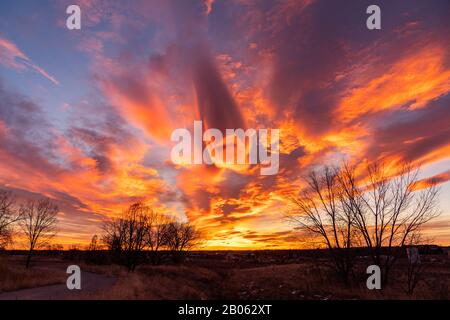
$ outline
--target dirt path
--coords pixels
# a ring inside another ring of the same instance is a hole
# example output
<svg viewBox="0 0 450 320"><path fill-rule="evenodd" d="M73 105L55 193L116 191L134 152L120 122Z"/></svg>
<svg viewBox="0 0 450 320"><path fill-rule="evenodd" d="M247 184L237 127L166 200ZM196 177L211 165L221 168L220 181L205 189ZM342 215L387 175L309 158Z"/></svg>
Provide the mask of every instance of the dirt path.
<svg viewBox="0 0 450 320"><path fill-rule="evenodd" d="M69 290L65 284L61 284L45 286L35 288L25 289L10 292L0 293L0 300L50 300L73 299L77 299L77 296L84 295L107 289L113 286L116 281L116 278L109 277L104 275L82 271L81 276L81 290Z"/></svg>

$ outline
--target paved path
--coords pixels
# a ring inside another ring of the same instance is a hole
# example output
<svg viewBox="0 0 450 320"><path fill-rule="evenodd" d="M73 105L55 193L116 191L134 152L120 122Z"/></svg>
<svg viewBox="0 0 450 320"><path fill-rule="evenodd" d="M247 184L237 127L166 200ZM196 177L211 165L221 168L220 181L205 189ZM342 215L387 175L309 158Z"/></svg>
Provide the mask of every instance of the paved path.
<svg viewBox="0 0 450 320"><path fill-rule="evenodd" d="M77 296L93 293L97 291L107 289L113 286L117 279L99 274L81 271L81 290L69 290L65 284L59 284L19 290L10 292L0 293L0 300L50 300L73 299L77 299Z"/></svg>

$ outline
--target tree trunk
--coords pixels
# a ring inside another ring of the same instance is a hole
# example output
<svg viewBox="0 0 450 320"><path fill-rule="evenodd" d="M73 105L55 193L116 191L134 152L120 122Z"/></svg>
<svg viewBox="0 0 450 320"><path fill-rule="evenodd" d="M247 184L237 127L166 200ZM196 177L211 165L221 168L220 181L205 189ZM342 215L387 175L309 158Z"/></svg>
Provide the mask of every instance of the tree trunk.
<svg viewBox="0 0 450 320"><path fill-rule="evenodd" d="M29 250L26 262L26 268L28 269L30 266L32 254L32 250L30 247L30 250Z"/></svg>

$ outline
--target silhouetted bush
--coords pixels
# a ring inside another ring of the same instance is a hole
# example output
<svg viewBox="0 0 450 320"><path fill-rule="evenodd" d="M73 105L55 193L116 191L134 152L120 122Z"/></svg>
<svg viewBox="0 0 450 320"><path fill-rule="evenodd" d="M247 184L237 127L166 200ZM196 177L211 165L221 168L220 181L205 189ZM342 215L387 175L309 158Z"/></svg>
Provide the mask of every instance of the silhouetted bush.
<svg viewBox="0 0 450 320"><path fill-rule="evenodd" d="M93 251L89 250L91 251L86 251L85 254L84 261L89 264L100 265L107 265L112 263L111 255L109 252L101 250L97 250Z"/></svg>

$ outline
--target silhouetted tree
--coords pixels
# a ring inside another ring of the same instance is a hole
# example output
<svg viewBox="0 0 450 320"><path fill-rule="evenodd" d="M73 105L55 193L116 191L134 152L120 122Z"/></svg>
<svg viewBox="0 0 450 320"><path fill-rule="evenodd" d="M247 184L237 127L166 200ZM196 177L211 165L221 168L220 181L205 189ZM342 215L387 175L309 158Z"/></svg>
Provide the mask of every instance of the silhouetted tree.
<svg viewBox="0 0 450 320"><path fill-rule="evenodd" d="M200 235L194 226L188 223L172 222L167 225L165 232L165 242L172 254L174 261L177 263L181 261L183 257L184 252L191 249L197 245L198 245L200 239Z"/></svg>
<svg viewBox="0 0 450 320"><path fill-rule="evenodd" d="M407 163L403 163L399 171L394 175L390 175L385 165L380 162L368 164L366 174L366 181L359 183L354 179L354 170L347 166L344 171L348 184L345 189L350 202L355 204L354 216L355 225L371 255L374 264L379 265L383 273L383 283L387 283L390 271L397 259L405 250L405 246L412 244L417 244L417 239L421 238L422 226L439 215L438 200L439 189L433 180L418 190L419 184L419 168Z"/></svg>
<svg viewBox="0 0 450 320"><path fill-rule="evenodd" d="M150 258L152 263L158 265L161 261L161 254L160 249L164 248L168 243L168 239L167 235L169 228L168 228L172 220L168 217L158 212L154 211L150 215L148 223L147 246L150 252Z"/></svg>
<svg viewBox="0 0 450 320"><path fill-rule="evenodd" d="M344 191L343 181L341 176L341 172L336 168L324 167L322 172L313 171L306 179L307 186L298 197L292 199L295 208L288 215L289 220L311 233L320 237L325 245L329 250L333 262L333 266L346 284L353 267L354 259L351 249L355 240L355 232L353 210L352 205L348 203Z"/></svg>
<svg viewBox="0 0 450 320"><path fill-rule="evenodd" d="M150 207L140 202L138 202L133 204L124 212L120 218L114 219L105 223L103 227L105 233L103 237L103 242L107 245L108 249L114 252L120 260L130 271L135 271L134 270L141 260L142 252L146 246L149 222L149 218L151 211Z"/></svg>
<svg viewBox="0 0 450 320"><path fill-rule="evenodd" d="M345 164L340 168L332 169L325 167L321 176L314 172L307 178L308 186L298 198L293 199L295 208L289 215L290 219L315 234L320 235L331 252L334 259L337 270L341 272L345 280L352 266L352 257L350 248L357 245L361 245L367 247L374 264L378 265L382 271L383 282L387 283L389 273L394 263L404 250L405 246L411 243L415 239L420 238L421 228L429 221L439 215L437 203L438 199L438 189L433 180L420 189L418 179L419 169L405 162L395 174L390 174L385 165L380 162L368 164L366 171L357 176L356 167Z"/></svg>
<svg viewBox="0 0 450 320"><path fill-rule="evenodd" d="M13 225L22 218L15 206L15 199L10 192L4 190L0 190L0 248L4 248L9 245L12 241L13 231Z"/></svg>
<svg viewBox="0 0 450 320"><path fill-rule="evenodd" d="M29 268L33 252L38 248L47 245L49 240L56 234L57 214L59 210L57 205L53 204L49 199L46 198L35 201L30 199L25 205L21 205L20 209L20 213L23 218L20 222L20 225L28 242L29 250L26 262L26 267Z"/></svg>
<svg viewBox="0 0 450 320"><path fill-rule="evenodd" d="M96 265L106 264L111 261L110 260L110 255L106 252L103 251L98 239L98 235L94 235L92 238L90 243L87 248L87 252L85 252L84 257L86 262L92 264L98 264Z"/></svg>

